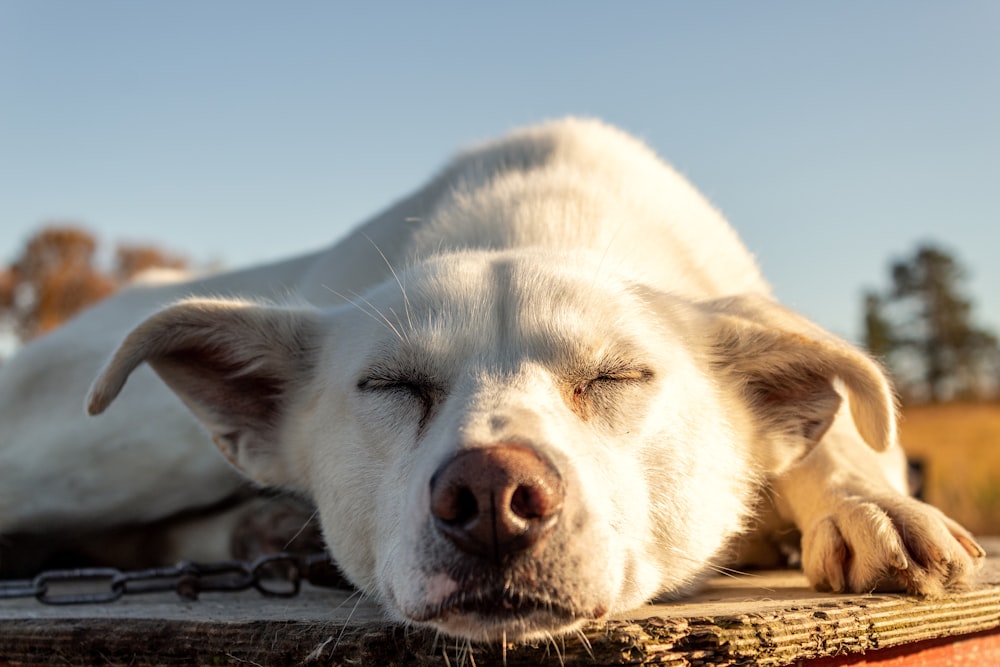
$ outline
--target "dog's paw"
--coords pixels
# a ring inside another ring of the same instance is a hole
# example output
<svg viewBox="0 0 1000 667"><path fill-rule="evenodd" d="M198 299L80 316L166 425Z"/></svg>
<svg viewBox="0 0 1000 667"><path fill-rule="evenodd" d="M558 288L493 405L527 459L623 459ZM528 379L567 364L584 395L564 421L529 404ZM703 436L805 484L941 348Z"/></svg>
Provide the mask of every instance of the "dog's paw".
<svg viewBox="0 0 1000 667"><path fill-rule="evenodd" d="M932 506L906 496L885 495L871 498L851 497L838 502L833 512L818 520L803 532L802 545L803 569L811 584L819 590L842 592L902 591L932 597L967 586L983 562L985 553L968 531Z"/></svg>
<svg viewBox="0 0 1000 667"><path fill-rule="evenodd" d="M286 552L302 554L325 552L325 545L313 506L293 496L271 497L266 496L253 499L245 505L234 524L230 538L230 548L233 559L250 560L265 555Z"/></svg>

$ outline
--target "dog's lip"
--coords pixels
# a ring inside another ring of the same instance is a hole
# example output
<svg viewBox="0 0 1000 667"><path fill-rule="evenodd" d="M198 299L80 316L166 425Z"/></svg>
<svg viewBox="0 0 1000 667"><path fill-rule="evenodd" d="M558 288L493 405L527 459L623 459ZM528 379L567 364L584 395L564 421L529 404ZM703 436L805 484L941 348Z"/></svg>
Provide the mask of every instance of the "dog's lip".
<svg viewBox="0 0 1000 667"><path fill-rule="evenodd" d="M440 621L456 615L477 617L490 622L520 621L533 617L545 617L556 623L567 623L582 619L600 618L605 612L601 607L588 612L566 604L557 598L536 591L499 588L475 588L457 591L438 604L428 605L416 613L407 614L411 620L418 622L429 622Z"/></svg>

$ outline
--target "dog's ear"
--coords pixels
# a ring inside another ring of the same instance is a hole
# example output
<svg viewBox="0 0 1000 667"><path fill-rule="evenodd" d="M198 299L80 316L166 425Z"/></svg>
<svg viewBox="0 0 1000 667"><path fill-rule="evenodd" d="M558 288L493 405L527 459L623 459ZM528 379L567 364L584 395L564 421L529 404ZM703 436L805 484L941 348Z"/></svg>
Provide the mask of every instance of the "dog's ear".
<svg viewBox="0 0 1000 667"><path fill-rule="evenodd" d="M292 484L285 457L278 444L279 430L291 399L311 375L320 337L319 314L312 310L253 305L240 301L196 299L178 303L151 316L128 335L92 385L87 401L87 410L92 416L103 412L118 395L130 374L145 361L208 429L225 458L251 478L263 484Z"/></svg>
<svg viewBox="0 0 1000 667"><path fill-rule="evenodd" d="M891 385L879 364L853 346L767 298L756 296L740 296L704 303L712 321L711 362L724 381L742 393L755 419L765 431L795 445L783 455L793 457L803 454L824 435L834 419L842 400L835 388L835 381L839 379L846 391L853 421L862 438L875 450L882 451L893 445L897 437L897 405Z"/></svg>

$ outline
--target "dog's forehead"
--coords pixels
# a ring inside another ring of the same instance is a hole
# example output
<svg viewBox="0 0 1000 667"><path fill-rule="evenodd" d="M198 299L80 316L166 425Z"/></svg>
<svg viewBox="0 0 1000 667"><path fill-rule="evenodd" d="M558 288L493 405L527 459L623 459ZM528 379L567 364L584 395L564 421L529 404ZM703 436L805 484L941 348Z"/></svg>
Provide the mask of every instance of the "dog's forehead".
<svg viewBox="0 0 1000 667"><path fill-rule="evenodd" d="M527 355L548 363L575 363L578 359L614 354L621 356L640 354L638 341L649 339L641 305L624 280L603 268L590 255L520 252L508 254L456 253L413 266L382 287L380 296L392 300L391 311L410 335L390 336L402 346L437 356L502 355L522 357Z"/></svg>
<svg viewBox="0 0 1000 667"><path fill-rule="evenodd" d="M506 255L486 255L477 253L459 254L427 262L413 272L419 292L426 298L437 301L458 299L489 301L496 307L509 305L524 313L531 312L532 306L541 299L580 307L588 302L592 291L608 291L614 280L606 275L603 280L586 271L590 268L587 256L578 254L568 255L534 252L519 252Z"/></svg>
<svg viewBox="0 0 1000 667"><path fill-rule="evenodd" d="M599 268L593 267L579 255L566 256L537 253L522 253L488 259L476 254L452 262L439 261L428 265L417 279L416 298L432 313L450 313L465 320L454 323L464 327L476 323L499 328L503 331L540 332L562 330L582 325L592 330L609 323L606 318L625 318L631 300L623 284L610 274L603 276L595 275Z"/></svg>

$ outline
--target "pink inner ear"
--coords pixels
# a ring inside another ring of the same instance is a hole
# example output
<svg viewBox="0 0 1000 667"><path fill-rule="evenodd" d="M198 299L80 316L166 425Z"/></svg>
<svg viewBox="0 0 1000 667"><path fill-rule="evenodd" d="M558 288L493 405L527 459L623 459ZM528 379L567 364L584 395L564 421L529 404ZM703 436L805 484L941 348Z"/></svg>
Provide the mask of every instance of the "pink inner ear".
<svg viewBox="0 0 1000 667"><path fill-rule="evenodd" d="M752 408L763 421L782 431L798 434L812 443L818 442L830 427L842 400L833 387L832 380L810 368L790 366L770 374L763 374L747 383L747 393Z"/></svg>
<svg viewBox="0 0 1000 667"><path fill-rule="evenodd" d="M146 361L206 428L226 455L248 476L263 484L293 484L283 458L279 430L295 387L311 374L318 349L321 318L311 309L294 310L267 306L256 306L238 301L195 299L178 303L151 316L129 334L95 384L89 408L92 413L102 411L122 388L127 376Z"/></svg>
<svg viewBox="0 0 1000 667"><path fill-rule="evenodd" d="M287 381L265 362L256 358L235 359L228 352L211 347L190 346L149 360L150 365L164 380L212 429L215 434L228 437L230 432L248 430L269 432L276 428L280 418Z"/></svg>
<svg viewBox="0 0 1000 667"><path fill-rule="evenodd" d="M877 363L859 350L802 317L766 299L736 297L708 303L715 334L710 340L714 366L732 382L742 387L753 411L766 428L781 428L787 433L795 431L814 442L822 438L839 408L843 398L832 387L836 378L843 380L850 399L852 417L862 437L873 448L881 451L896 441L895 402L889 381Z"/></svg>

